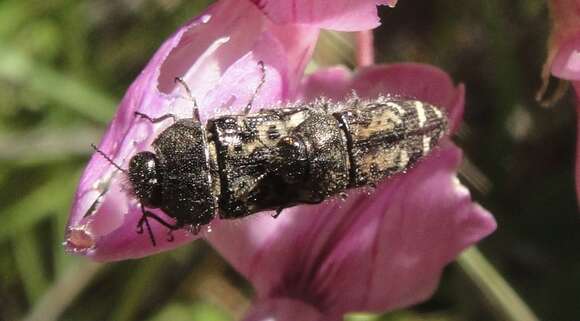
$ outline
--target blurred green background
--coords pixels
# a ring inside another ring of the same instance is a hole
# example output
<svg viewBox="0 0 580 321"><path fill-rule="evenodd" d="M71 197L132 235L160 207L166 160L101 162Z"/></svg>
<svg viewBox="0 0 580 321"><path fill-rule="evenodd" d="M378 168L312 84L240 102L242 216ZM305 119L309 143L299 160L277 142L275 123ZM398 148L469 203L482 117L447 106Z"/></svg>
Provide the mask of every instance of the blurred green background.
<svg viewBox="0 0 580 321"><path fill-rule="evenodd" d="M251 286L205 244L199 241L169 253L138 260L101 265L63 254L63 231L77 180L91 150L88 144L98 142L122 95L162 41L180 25L200 11L210 1L152 0L0 0L0 320L236 320L245 312L252 295ZM471 189L475 199L493 212L499 224L497 232L480 244L480 250L470 250L446 270L439 289L431 300L408 310L382 315L351 315L352 320L580 320L580 226L574 191L573 171L575 136L575 116L570 93L551 109L541 108L533 99L539 84L549 26L546 2L538 0L434 1L404 0L394 9L380 10L384 23L375 33L378 62L413 61L438 65L467 86L466 120L455 140L467 154L460 178ZM352 66L352 35L324 33L315 56L316 65L343 63Z"/></svg>

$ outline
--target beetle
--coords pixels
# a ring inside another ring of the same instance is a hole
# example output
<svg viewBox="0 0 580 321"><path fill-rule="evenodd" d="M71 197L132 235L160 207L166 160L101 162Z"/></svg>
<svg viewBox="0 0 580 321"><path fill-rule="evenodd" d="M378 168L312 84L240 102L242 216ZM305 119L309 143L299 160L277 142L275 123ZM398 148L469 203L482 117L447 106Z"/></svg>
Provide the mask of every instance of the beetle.
<svg viewBox="0 0 580 321"><path fill-rule="evenodd" d="M159 134L153 142L153 151L140 151L130 159L128 170L124 170L98 149L93 148L127 175L134 194L141 204L142 216L137 225L138 233L143 233L143 225L147 228L152 244L157 245L148 220L152 219L168 228L169 240L173 239L170 231L185 228L197 233L216 216L225 219L235 219L266 210L275 210L277 216L286 208L301 204L318 204L349 189L374 185L398 173L405 172L431 151L447 131L447 116L441 109L428 103L414 99L386 96L363 100L354 95L349 99L335 102L321 97L311 102L299 102L279 108L250 113L248 107L242 114L221 116L208 120L205 125L200 121L196 103L193 118L178 119L170 114L155 119L137 112L136 115L152 123L173 119L173 123ZM148 210L160 208L173 222L168 221ZM176 79L184 85L190 98L190 90L181 79Z"/></svg>

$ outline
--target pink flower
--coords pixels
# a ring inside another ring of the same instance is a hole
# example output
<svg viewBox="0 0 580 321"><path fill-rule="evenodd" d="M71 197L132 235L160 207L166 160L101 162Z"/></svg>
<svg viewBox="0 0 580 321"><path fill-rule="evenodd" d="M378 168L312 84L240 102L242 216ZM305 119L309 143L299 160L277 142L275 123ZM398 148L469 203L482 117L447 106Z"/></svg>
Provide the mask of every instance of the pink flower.
<svg viewBox="0 0 580 321"><path fill-rule="evenodd" d="M319 320L323 314L325 320L340 319L343 313L353 311L383 311L403 307L428 298L436 287L442 268L451 261L464 249L495 230L495 222L488 212L471 202L468 190L457 181L456 170L461 160L461 151L449 142L445 142L436 152L407 173L381 184L369 195L363 191L352 192L346 201L333 200L317 206L301 206L286 210L276 221L267 216L257 216L239 224L243 226L219 226L219 232L209 234L208 239L256 288L258 298L246 320ZM410 64L364 68L352 77L346 69L338 68L320 71L307 78L303 90L307 99L323 94L339 99L348 95L352 88L363 97L372 97L385 92L411 96L447 108L455 128L461 119L464 92L462 86L455 88L447 75L432 66Z"/></svg>
<svg viewBox="0 0 580 321"><path fill-rule="evenodd" d="M376 28L380 23L377 14L377 5L388 5L392 7L396 6L397 0L319 0L315 1L309 0L250 0L254 3L273 21L278 24L293 23L306 24L320 28L337 30L342 31L356 31Z"/></svg>
<svg viewBox="0 0 580 321"><path fill-rule="evenodd" d="M382 311L406 306L427 298L436 287L442 268L462 250L494 231L495 222L488 212L472 202L467 189L460 184L456 176L456 169L461 159L461 152L446 138L440 148L407 173L380 184L375 190L352 191L346 200L331 200L317 206L299 206L285 210L277 220L261 213L237 221L214 220L211 231L201 234L244 275L252 282L257 292L256 302L248 315L247 320L332 320L349 311ZM293 1L261 1L256 4L243 0L219 1L199 17L187 24L166 41L128 91L99 148L123 169L136 152L149 149L152 141L171 121L153 125L133 115L136 110L154 118L169 113L191 118L192 102L184 98L183 88L174 83L173 78L182 75L199 103L202 120L225 113L239 112L248 102L261 77L258 61L263 61L266 68L266 81L254 103L255 108L272 106L280 101L307 100L323 95L337 99L345 98L353 89L362 97L376 97L380 92L415 97L446 109L453 129L457 128L463 112L464 87L455 87L446 74L433 67L409 64L368 67L354 74L342 68L322 70L303 80L303 71L315 44L319 26L355 30L376 25L376 1L356 1L357 14L351 16L342 11L320 10L326 1ZM115 260L139 257L172 248L196 238L186 231L175 231L175 241L169 242L162 237L167 230L158 224L151 224L159 242L154 248L147 237L136 233L136 225L142 214L138 202L126 189L122 173L101 155L94 154L81 179L67 228L67 250L99 260ZM332 3L345 10L352 1L338 0ZM301 10L286 12L288 2Z"/></svg>
<svg viewBox="0 0 580 321"><path fill-rule="evenodd" d="M149 149L152 141L165 128L171 124L171 120L153 125L144 119L135 116L136 110L151 117L157 117L170 113L186 118L192 116L192 102L185 97L184 89L173 81L175 77L182 77L190 88L200 107L202 121L219 114L238 112L247 104L259 82L262 75L257 62L263 60L266 70L266 81L254 103L254 107L266 106L295 97L298 85L317 39L318 29L305 26L291 25L279 26L270 22L256 6L248 1L229 0L218 2L201 15L182 27L164 43L126 93L113 120L98 147L118 165L126 169L130 159L136 152ZM140 204L127 190L123 175L101 155L94 153L81 178L67 225L66 248L70 252L85 255L97 260L116 260L140 257L173 248L197 238L185 230L174 231L174 242L166 241L167 228L151 223L158 245L153 247L147 235L136 234L136 227L141 215ZM163 215L159 210L154 210L156 214Z"/></svg>
<svg viewBox="0 0 580 321"><path fill-rule="evenodd" d="M310 16L308 24L291 24L290 22L302 23L305 14L287 18L282 26L271 22L253 2L245 0L223 0L211 7L204 13L181 28L164 43L129 89L120 105L116 114L98 148L124 169L135 152L148 149L153 139L169 125L169 121L153 126L145 120L134 116L137 111L154 118L170 113L183 117L192 117L192 102L186 99L184 89L173 81L175 77L184 77L199 105L202 120L224 113L239 112L249 101L261 77L257 62L262 60L266 66L266 81L253 105L257 107L295 99L305 65L309 61L319 30L311 25L324 26L339 14L342 23L355 30L368 27L368 21L377 21L375 0L358 1L356 7L361 11L356 16L337 11L318 12ZM161 236L158 246L153 247L147 238L135 233L141 212L138 202L128 191L122 174L101 155L94 154L81 178L67 227L66 246L68 251L101 260L114 260L140 257L176 247L195 238L187 231L176 231L174 242L167 242L164 236L167 229L152 223L153 234ZM273 2L258 4L273 14L285 7ZM349 9L350 0L340 0L332 3L343 10ZM392 6L396 1L384 1ZM161 215L161 211L152 211Z"/></svg>
<svg viewBox="0 0 580 321"><path fill-rule="evenodd" d="M544 83L538 95L542 99L549 80L550 73L556 77L571 81L575 90L577 97L580 97L580 1L576 0L551 0L550 5L553 21L553 28L550 37L548 55L542 75ZM576 188L578 200L580 203L580 100L577 98L577 109L578 127L576 157Z"/></svg>

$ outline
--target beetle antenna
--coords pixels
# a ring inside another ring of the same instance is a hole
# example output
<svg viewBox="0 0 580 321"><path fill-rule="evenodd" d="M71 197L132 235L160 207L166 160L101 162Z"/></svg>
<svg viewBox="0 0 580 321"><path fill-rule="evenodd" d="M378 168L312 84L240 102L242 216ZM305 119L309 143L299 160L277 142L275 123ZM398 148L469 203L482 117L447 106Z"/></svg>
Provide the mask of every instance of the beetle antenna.
<svg viewBox="0 0 580 321"><path fill-rule="evenodd" d="M105 158L108 162L114 166L119 170L124 173L127 174L127 171L118 165L108 156L102 151L95 146L97 145L91 144L91 147L98 153Z"/></svg>

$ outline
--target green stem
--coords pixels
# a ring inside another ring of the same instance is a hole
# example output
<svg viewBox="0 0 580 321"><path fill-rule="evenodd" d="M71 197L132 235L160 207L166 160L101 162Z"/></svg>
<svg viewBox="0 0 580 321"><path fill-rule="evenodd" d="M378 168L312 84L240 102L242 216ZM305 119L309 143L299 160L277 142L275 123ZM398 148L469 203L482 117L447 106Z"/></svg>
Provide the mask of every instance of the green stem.
<svg viewBox="0 0 580 321"><path fill-rule="evenodd" d="M48 66L34 61L21 51L4 45L0 45L0 79L17 84L29 90L34 93L57 103L64 108L74 111L94 121L105 124L111 119L116 101L115 99L73 78L63 74Z"/></svg>
<svg viewBox="0 0 580 321"><path fill-rule="evenodd" d="M101 269L104 265L92 262L85 259L78 259L80 260L71 265L45 293L37 304L33 308L29 315L24 318L23 321L51 321L58 320L60 316L70 304L77 296L90 282Z"/></svg>
<svg viewBox="0 0 580 321"><path fill-rule="evenodd" d="M539 319L516 292L500 274L480 251L477 247L472 247L464 252L458 259L458 263L461 268L466 274L475 284L495 311L501 316L500 320L527 321L538 321Z"/></svg>

